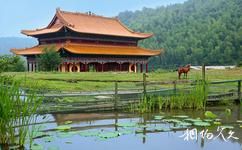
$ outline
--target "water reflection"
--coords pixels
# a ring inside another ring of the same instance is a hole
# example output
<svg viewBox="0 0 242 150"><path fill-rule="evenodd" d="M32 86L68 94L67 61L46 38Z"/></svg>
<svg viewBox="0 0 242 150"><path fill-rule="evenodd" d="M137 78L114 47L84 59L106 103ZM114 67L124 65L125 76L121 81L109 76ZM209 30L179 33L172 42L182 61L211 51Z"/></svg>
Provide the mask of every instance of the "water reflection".
<svg viewBox="0 0 242 150"><path fill-rule="evenodd" d="M139 134L141 138L140 142L142 145L138 144L135 140L134 136L125 136L126 140L121 137L116 140L123 144L123 140L125 141L135 141L129 146L134 146L140 149L146 149L150 146L156 149L160 147L161 148L164 146L171 149L181 149L184 145L188 149L201 149L199 148L208 149L212 149L215 147L219 147L219 149L231 148L234 149L241 149L242 139L242 134L241 129L236 121L241 119L241 114L242 110L240 105L235 105L228 107L210 107L206 108L218 115L218 118L222 119L222 124L231 125L235 127L232 129L235 133L235 134L240 140L232 139L228 142L226 142L220 137L215 140L210 140L204 139L200 137L195 141L185 141L181 138L178 137L185 133L185 129L178 129L170 131L161 131L151 130L147 127L144 126ZM171 127L175 125L175 123L165 123L160 121L154 120L154 115L160 115L160 113L131 114L129 113L78 113L74 114L53 114L53 117L57 125L62 125L66 121L73 120L73 129L78 131L83 130L97 129L102 130L120 131L123 128L116 125L120 122L136 122L140 124L153 126L157 126L164 125L164 127ZM163 115L167 116L180 115L187 115L191 117L191 118L204 117L202 111L192 111L186 110L184 111L164 111ZM127 146L118 144L116 145L109 143L110 147L115 146L112 148L118 149L119 145L123 149L128 148ZM226 108L231 108L232 112L231 116L226 116L224 112ZM217 135L217 127L209 127L211 133ZM93 140L89 139L87 143L93 143L98 144ZM228 135L228 129L223 135ZM199 128L199 132L200 131L206 128ZM164 140L162 144L161 143L160 139ZM103 145L100 143L98 142L101 147ZM93 147L94 149L98 149L97 147Z"/></svg>

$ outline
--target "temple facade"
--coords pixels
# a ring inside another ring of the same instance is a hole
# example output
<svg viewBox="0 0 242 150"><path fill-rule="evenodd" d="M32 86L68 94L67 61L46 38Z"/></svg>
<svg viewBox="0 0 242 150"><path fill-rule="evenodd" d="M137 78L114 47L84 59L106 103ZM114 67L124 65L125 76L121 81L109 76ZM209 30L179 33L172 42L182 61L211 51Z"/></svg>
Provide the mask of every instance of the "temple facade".
<svg viewBox="0 0 242 150"><path fill-rule="evenodd" d="M27 59L27 67L30 72L38 70L37 56L43 53L44 48L53 47L59 53L62 58L62 62L57 69L59 72L84 72L93 71L100 72L113 71L136 72L148 72L148 61L150 57L160 55L161 51L144 49L145 48L138 47L138 41L151 37L154 34L146 33L140 33L132 31L125 26L116 18L111 18L95 15L91 13L77 13L64 11L57 9L54 17L47 27L34 30L22 30L21 32L24 34L38 39L38 45L30 48L20 49L12 49L13 54L25 56Z"/></svg>

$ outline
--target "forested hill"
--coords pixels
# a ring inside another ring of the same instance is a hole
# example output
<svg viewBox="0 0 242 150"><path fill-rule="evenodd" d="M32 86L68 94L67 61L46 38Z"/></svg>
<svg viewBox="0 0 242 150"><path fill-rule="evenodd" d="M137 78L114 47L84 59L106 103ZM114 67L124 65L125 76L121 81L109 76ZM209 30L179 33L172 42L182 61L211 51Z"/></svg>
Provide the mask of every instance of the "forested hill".
<svg viewBox="0 0 242 150"><path fill-rule="evenodd" d="M152 59L151 63L154 63L156 67L167 67L183 65L190 63L193 65L200 65L203 63L210 65L221 65L236 64L241 61L242 57L242 0L189 0L182 4L176 4L165 7L161 7L154 9L145 8L141 11L132 12L128 11L120 13L118 16L127 26L136 31L145 32L152 32L155 36L152 38L141 42L140 45L149 48L155 49L164 48L166 53L161 58L157 57Z"/></svg>

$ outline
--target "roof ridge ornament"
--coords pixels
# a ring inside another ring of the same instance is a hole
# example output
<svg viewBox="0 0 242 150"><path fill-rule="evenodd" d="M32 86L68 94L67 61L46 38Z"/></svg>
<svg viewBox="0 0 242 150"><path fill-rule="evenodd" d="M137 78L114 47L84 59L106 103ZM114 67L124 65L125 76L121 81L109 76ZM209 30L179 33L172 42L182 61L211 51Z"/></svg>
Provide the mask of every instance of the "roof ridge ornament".
<svg viewBox="0 0 242 150"><path fill-rule="evenodd" d="M57 7L56 10L56 12L61 11L60 7Z"/></svg>

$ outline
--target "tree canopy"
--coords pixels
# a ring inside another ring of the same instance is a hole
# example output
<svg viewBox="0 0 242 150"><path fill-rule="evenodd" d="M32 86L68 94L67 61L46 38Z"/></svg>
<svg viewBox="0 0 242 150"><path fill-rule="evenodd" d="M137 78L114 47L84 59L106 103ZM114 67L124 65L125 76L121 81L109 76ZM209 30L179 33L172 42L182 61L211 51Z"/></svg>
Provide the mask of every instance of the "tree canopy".
<svg viewBox="0 0 242 150"><path fill-rule="evenodd" d="M42 54L37 58L39 65L39 69L42 71L53 71L57 70L58 67L62 60L60 54L57 52L55 47L54 46L47 48L47 47L43 49L43 54Z"/></svg>
<svg viewBox="0 0 242 150"><path fill-rule="evenodd" d="M25 71L24 61L21 57L12 55L0 55L0 72L18 72Z"/></svg>
<svg viewBox="0 0 242 150"><path fill-rule="evenodd" d="M140 43L140 46L155 49L165 48L165 53L161 58L154 57L150 64L155 64L155 67L171 67L183 65L185 64L200 65L204 63L208 65L228 65L241 63L242 61L242 0L189 0L184 3L172 5L165 7L161 7L154 9L145 8L141 11L132 12L128 11L119 14L118 18L133 30L143 32L150 32L155 33L153 37Z"/></svg>

